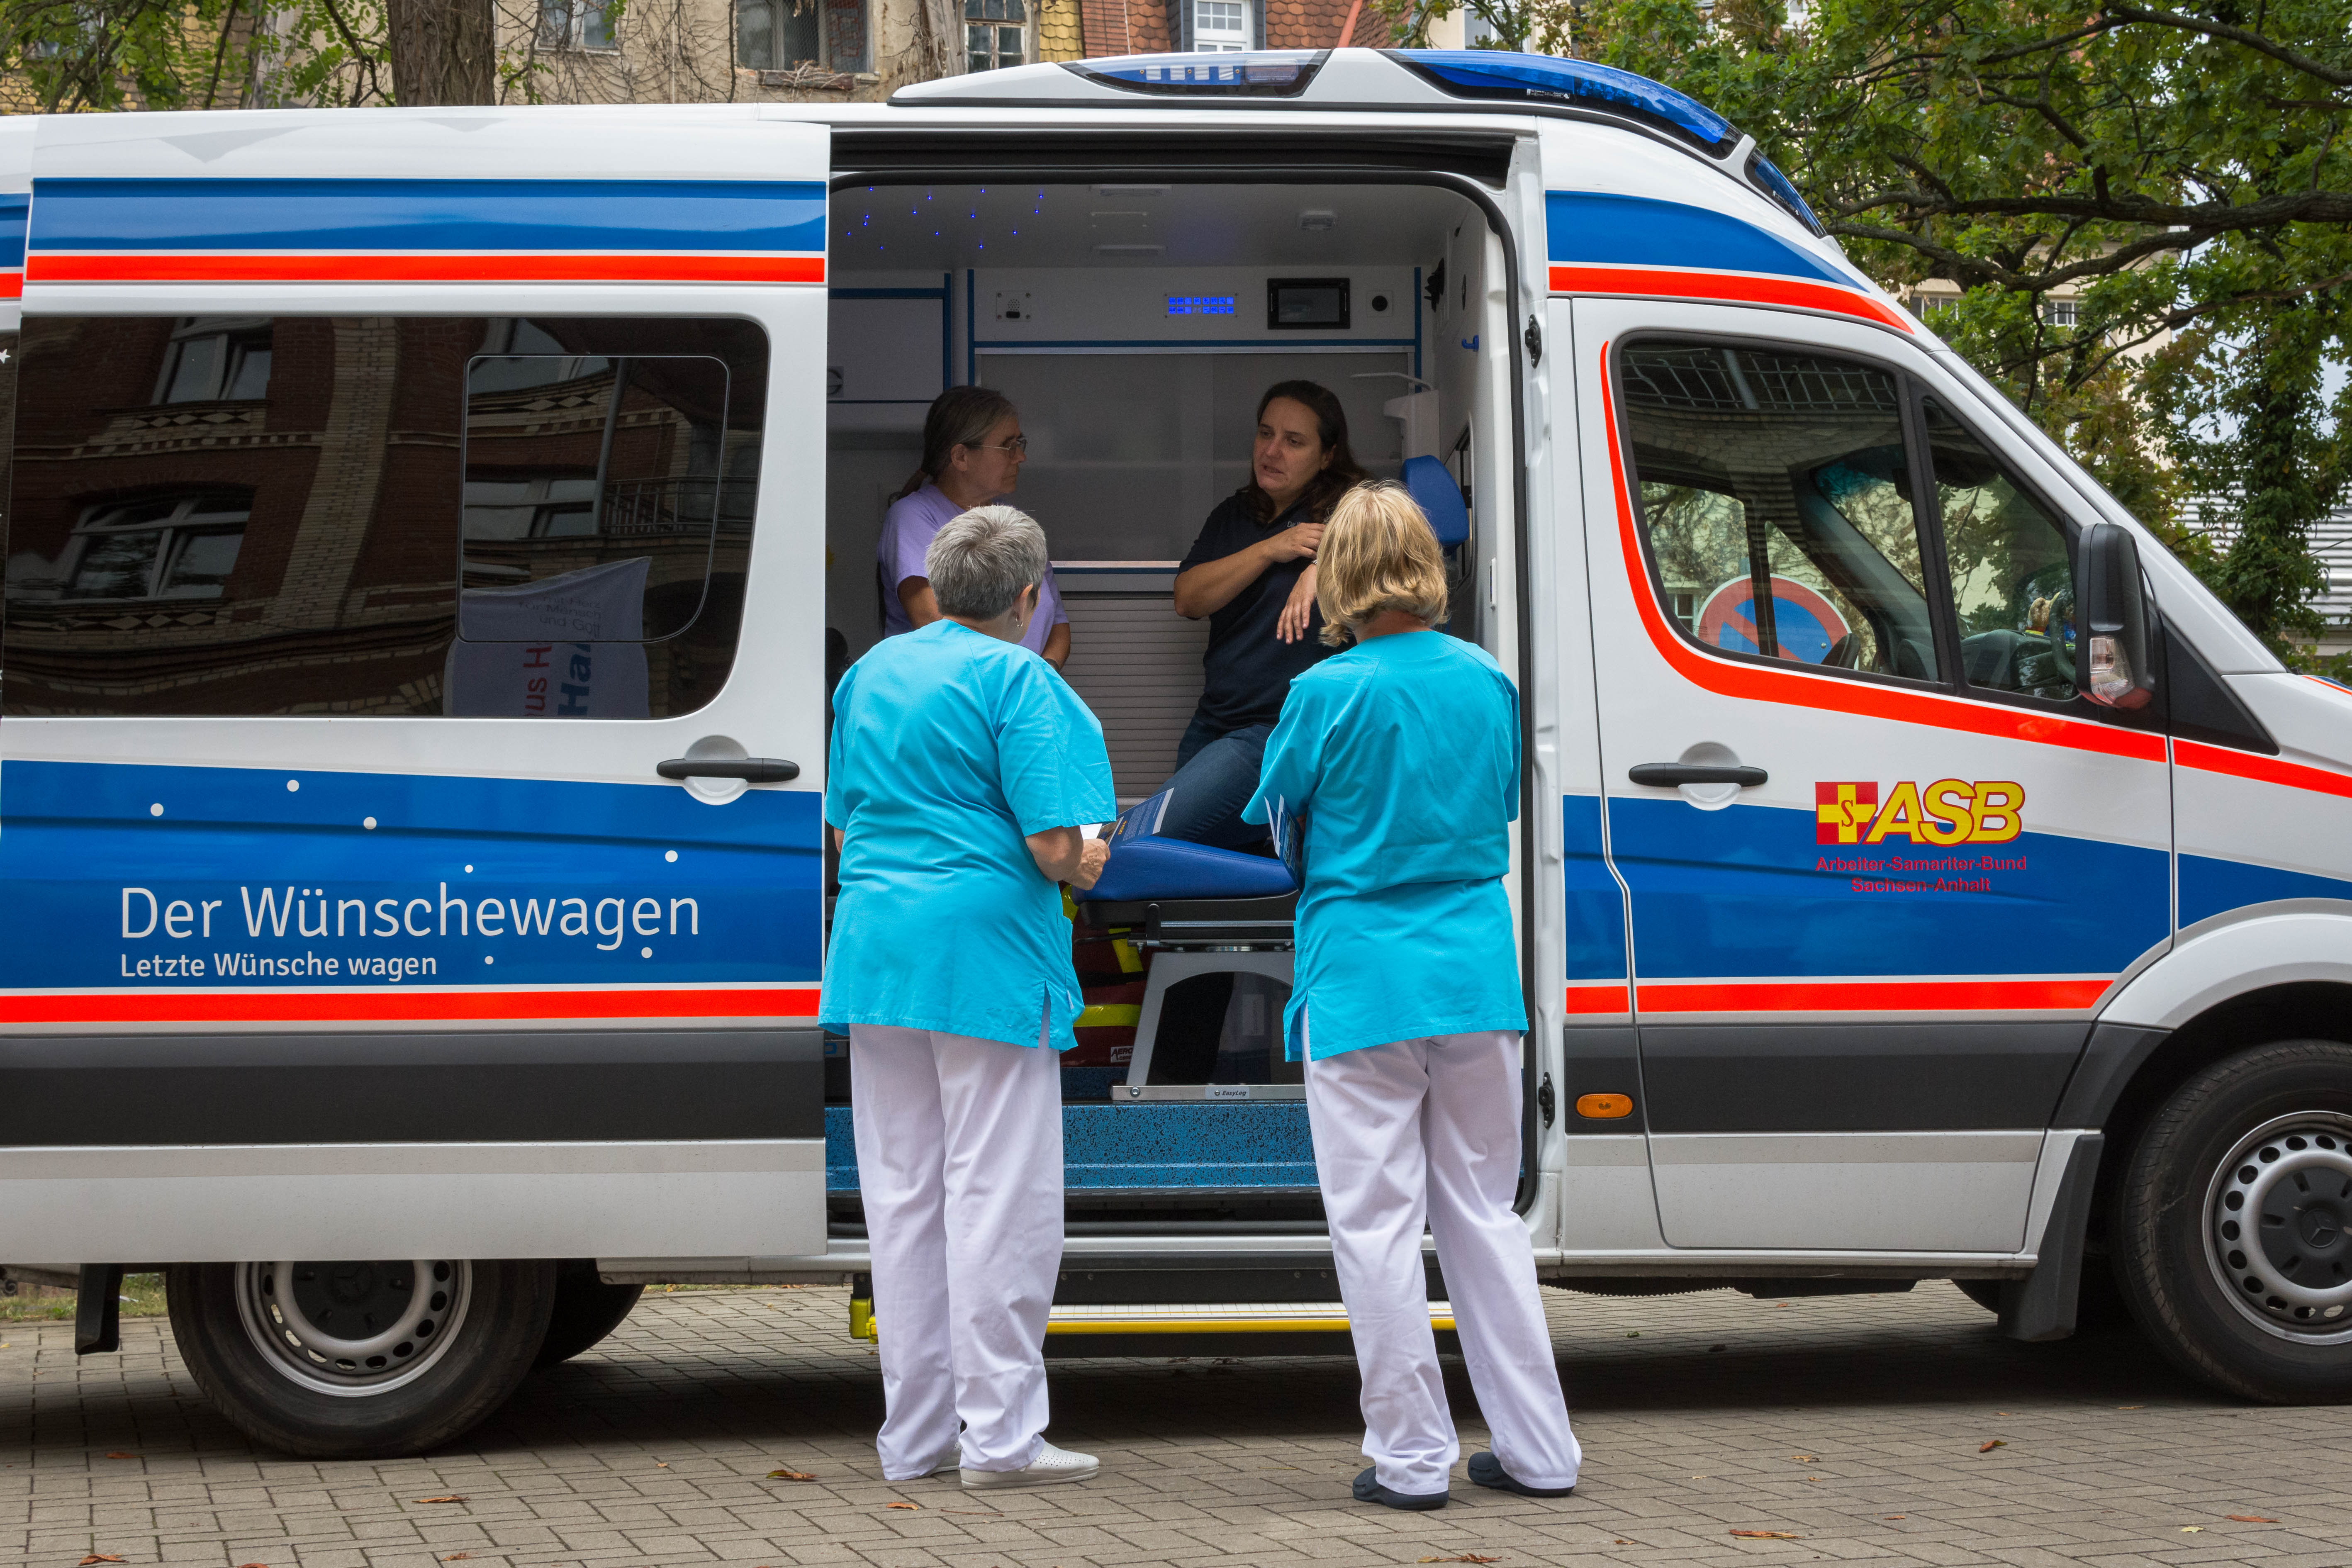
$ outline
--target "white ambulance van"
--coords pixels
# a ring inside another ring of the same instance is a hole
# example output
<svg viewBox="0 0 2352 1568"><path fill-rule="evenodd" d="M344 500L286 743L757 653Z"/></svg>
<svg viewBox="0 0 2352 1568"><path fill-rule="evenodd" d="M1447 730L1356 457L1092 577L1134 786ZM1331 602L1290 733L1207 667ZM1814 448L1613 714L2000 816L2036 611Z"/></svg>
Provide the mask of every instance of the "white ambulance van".
<svg viewBox="0 0 2352 1568"><path fill-rule="evenodd" d="M223 1413L261 1441L308 1455L394 1454L453 1438L542 1365L595 1343L648 1281L861 1280L865 1260L844 1058L815 1023L830 874L820 830L829 682L882 634L875 541L942 388L980 383L1013 398L1031 447L1016 500L1045 525L1073 630L1067 678L1102 718L1124 800L1159 789L1199 691L1203 627L1173 613L1171 578L1209 510L1243 482L1259 393L1306 377L1338 395L1364 467L1410 482L1450 543L1455 634L1486 647L1520 683L1527 730L1516 898L1528 1001L1521 1209L1545 1280L1601 1293L1882 1291L1951 1279L2021 1339L2056 1339L2116 1300L2185 1368L2251 1399L2342 1400L2352 1379L2352 691L2288 671L2059 449L1850 262L1752 141L1686 97L1590 63L1489 53L1342 49L1041 64L922 85L885 104L95 115L0 121L7 498L0 820L0 1254L15 1277L79 1283L79 1349L111 1349L117 1270L165 1268L178 1349ZM1266 1047L1289 973L1290 896L1279 863L1245 856L1170 878L1132 821L1103 887L1076 908L1073 952L1091 1003L1066 1068L1069 1241L1049 1346L1059 1354L1288 1348L1343 1331L1296 1071Z"/></svg>

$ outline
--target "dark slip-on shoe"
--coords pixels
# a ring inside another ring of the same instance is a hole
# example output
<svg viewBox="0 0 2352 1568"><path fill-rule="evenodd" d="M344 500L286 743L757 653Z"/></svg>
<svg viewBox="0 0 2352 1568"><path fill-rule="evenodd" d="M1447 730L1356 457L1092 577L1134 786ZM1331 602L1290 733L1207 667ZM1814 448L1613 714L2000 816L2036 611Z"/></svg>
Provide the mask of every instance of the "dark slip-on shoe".
<svg viewBox="0 0 2352 1568"><path fill-rule="evenodd" d="M1380 1484L1375 1467L1366 1468L1354 1480L1352 1489L1356 1500L1377 1503L1389 1508L1403 1510L1424 1511L1444 1508L1449 1501L1450 1490L1423 1494L1408 1494L1396 1491Z"/></svg>
<svg viewBox="0 0 2352 1568"><path fill-rule="evenodd" d="M1528 1497L1556 1498L1574 1495L1575 1486L1547 1489L1532 1487L1519 1481L1509 1475L1491 1452L1481 1452L1472 1457L1467 1463L1468 1479L1480 1487L1506 1490Z"/></svg>

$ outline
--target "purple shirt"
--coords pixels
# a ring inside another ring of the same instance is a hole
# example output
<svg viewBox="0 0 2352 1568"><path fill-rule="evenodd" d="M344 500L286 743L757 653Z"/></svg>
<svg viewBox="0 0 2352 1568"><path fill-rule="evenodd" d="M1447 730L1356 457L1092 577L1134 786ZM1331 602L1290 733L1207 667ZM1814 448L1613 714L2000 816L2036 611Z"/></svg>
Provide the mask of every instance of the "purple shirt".
<svg viewBox="0 0 2352 1568"><path fill-rule="evenodd" d="M929 546L939 531L964 510L928 481L920 489L893 503L887 510L877 550L884 584L885 636L895 636L915 630L897 590L907 578L927 578L925 560ZM1040 655L1054 626L1068 621L1050 564L1041 584L1037 610L1020 643Z"/></svg>

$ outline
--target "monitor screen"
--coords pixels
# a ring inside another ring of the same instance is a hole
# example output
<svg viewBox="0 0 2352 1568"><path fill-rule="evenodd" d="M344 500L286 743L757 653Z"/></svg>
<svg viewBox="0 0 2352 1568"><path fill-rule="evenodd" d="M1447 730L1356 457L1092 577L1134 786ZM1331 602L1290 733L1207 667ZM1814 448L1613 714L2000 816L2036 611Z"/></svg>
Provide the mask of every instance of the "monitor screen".
<svg viewBox="0 0 2352 1568"><path fill-rule="evenodd" d="M1268 330L1346 330L1349 325L1349 280L1346 279L1276 279L1268 280Z"/></svg>

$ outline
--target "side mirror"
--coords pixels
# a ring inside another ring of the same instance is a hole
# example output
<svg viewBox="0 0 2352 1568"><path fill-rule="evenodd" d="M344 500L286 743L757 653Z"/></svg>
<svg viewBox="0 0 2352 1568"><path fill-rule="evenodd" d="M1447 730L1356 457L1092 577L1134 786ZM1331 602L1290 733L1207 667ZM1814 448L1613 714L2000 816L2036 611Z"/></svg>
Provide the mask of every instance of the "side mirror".
<svg viewBox="0 0 2352 1568"><path fill-rule="evenodd" d="M2089 700L2121 710L2146 706L2153 699L2156 679L2152 659L2148 609L2134 536L2119 525L2103 522L2091 525L2081 536L2077 602L2086 644L2076 654L2078 691Z"/></svg>

